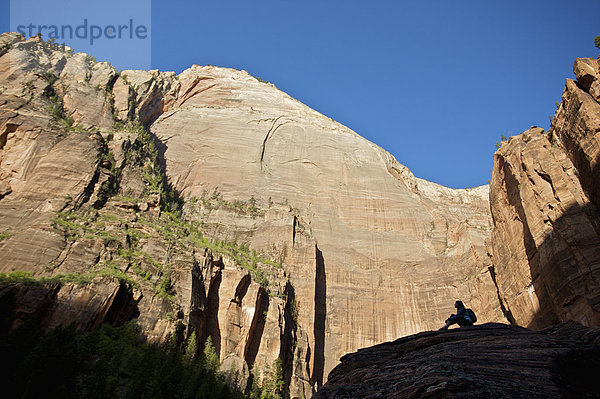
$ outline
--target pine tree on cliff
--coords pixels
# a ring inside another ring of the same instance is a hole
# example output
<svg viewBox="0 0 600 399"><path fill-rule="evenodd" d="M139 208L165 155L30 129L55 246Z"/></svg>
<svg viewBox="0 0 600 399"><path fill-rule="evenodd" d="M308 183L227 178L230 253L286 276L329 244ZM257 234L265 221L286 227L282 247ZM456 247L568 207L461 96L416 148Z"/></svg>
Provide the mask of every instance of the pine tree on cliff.
<svg viewBox="0 0 600 399"><path fill-rule="evenodd" d="M600 36L596 36L594 42L595 42L595 46L600 49Z"/></svg>

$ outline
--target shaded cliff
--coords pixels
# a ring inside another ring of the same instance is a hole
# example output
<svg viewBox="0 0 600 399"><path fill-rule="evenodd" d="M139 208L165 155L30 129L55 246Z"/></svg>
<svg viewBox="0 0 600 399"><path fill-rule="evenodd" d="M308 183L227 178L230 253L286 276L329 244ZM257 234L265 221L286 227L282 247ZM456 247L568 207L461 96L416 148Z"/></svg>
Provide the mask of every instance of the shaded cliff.
<svg viewBox="0 0 600 399"><path fill-rule="evenodd" d="M597 59L577 59L574 66L577 81L567 80L562 101L559 105L549 131L533 128L504 142L495 155L490 194L490 204L495 226L492 235L493 259L500 297L509 317L519 325L541 328L568 320L576 320L585 325L600 326L600 198L598 193L600 150L600 67Z"/></svg>
<svg viewBox="0 0 600 399"><path fill-rule="evenodd" d="M330 374L327 383L312 397L316 399L369 398L591 398L599 398L597 373L600 368L600 328L591 329L574 323L561 325L540 331L533 331L520 327L491 323L445 331L430 331L367 348L343 357L340 364Z"/></svg>

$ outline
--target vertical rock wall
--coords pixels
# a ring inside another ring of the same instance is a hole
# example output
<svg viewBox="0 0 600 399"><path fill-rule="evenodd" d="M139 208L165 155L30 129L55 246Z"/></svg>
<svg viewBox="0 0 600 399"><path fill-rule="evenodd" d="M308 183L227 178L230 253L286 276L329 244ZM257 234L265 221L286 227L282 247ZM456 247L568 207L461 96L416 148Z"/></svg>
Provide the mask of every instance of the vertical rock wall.
<svg viewBox="0 0 600 399"><path fill-rule="evenodd" d="M492 236L493 258L500 296L510 318L520 325L539 328L567 320L575 320L585 325L600 326L600 227L599 198L600 124L599 67L597 59L577 59L574 69L578 81L567 80L562 102L559 106L549 131L534 127L518 136L512 137L495 153L490 195L490 202L494 224Z"/></svg>

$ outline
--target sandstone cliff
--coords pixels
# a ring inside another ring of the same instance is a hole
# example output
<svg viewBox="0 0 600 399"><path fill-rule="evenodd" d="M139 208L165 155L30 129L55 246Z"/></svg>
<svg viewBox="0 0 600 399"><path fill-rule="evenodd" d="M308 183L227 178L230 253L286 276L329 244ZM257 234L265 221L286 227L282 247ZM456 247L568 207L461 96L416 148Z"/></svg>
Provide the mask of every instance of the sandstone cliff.
<svg viewBox="0 0 600 399"><path fill-rule="evenodd" d="M492 227L487 186L455 191L415 177L386 151L242 70L194 66L179 74L155 71L116 71L108 64L34 37L26 41L17 34L2 34L0 44L0 273L31 272L25 277L46 283L41 286L5 284L3 290L17 291L17 315L43 314L46 327L74 321L84 330L104 322L119 323L122 318L136 317L149 340L159 341L175 330L182 338L195 330L202 341L211 336L225 368L234 368L245 376L252 367L258 377L279 357L283 362L283 375L293 397L309 397L344 353L369 345L440 326L459 297L476 310L481 321L505 321L486 248Z"/></svg>
<svg viewBox="0 0 600 399"><path fill-rule="evenodd" d="M585 325L600 326L600 198L599 194L600 168L600 67L597 59L577 59L574 66L577 81L567 80L562 99L548 133L539 128L532 128L521 135L509 138L495 154L490 196L494 228L492 235L493 259L500 295L509 319L520 325L540 328L568 320L576 320Z"/></svg>

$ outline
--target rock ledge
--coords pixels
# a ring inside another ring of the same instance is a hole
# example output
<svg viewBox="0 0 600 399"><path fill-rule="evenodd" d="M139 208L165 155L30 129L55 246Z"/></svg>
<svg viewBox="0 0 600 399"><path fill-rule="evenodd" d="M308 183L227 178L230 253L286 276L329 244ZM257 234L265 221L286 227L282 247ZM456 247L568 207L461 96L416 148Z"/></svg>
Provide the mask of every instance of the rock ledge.
<svg viewBox="0 0 600 399"><path fill-rule="evenodd" d="M442 331L428 331L371 347L343 356L340 365L333 369L326 384L312 398L490 398L555 398L564 397L595 398L600 397L597 380L600 363L600 328L592 329L570 322L540 331L533 331L520 327L494 323Z"/></svg>

